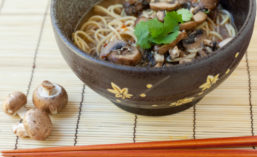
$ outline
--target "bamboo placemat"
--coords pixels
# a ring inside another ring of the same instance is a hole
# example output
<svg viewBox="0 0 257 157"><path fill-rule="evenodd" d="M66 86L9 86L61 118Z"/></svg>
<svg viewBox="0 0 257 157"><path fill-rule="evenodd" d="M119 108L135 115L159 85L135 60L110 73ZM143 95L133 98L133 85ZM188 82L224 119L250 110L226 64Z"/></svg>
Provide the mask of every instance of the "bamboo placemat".
<svg viewBox="0 0 257 157"><path fill-rule="evenodd" d="M215 137L255 135L257 127L257 53L257 25L247 54L233 75L217 89L207 96L195 107L178 114L164 117L150 117L138 116L122 111L107 100L95 93L81 82L73 73L66 64L61 55L55 41L51 25L49 13L49 0L0 0L0 101L3 101L6 96L12 91L19 90L27 93L30 105L32 104L31 99L31 94L36 86L43 80L50 80L63 85L67 90L69 94L70 102L63 112L58 115L52 117L54 125L54 129L47 141L39 142L26 139L19 139L12 132L12 126L18 123L19 119L7 116L0 109L0 150L6 149L40 147L51 146L74 145L83 145L109 143L152 141Z"/></svg>

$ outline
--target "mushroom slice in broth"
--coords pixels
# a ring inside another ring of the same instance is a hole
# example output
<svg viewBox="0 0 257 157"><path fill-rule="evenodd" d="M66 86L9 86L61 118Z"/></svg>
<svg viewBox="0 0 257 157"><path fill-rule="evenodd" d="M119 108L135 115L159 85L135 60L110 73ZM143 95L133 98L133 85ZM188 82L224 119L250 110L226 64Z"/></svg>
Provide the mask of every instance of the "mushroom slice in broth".
<svg viewBox="0 0 257 157"><path fill-rule="evenodd" d="M113 50L121 49L123 47L127 45L128 44L124 41L119 40L115 40L109 43L108 44L107 46L103 47L100 54L100 58L103 59L107 59L110 54Z"/></svg>
<svg viewBox="0 0 257 157"><path fill-rule="evenodd" d="M119 64L125 65L129 65L133 66L138 64L141 60L142 56L140 52L137 47L136 47L132 45L127 45L119 49L113 50L111 51L109 57L108 55L108 60L114 63Z"/></svg>
<svg viewBox="0 0 257 157"><path fill-rule="evenodd" d="M180 30L189 30L193 29L198 25L197 22L193 21L188 21L190 22L187 22L180 24Z"/></svg>
<svg viewBox="0 0 257 157"><path fill-rule="evenodd" d="M189 37L185 39L181 42L183 42L183 46L186 50L186 51L191 53L195 53L202 50L204 48L204 44L203 43L204 39L206 39L206 35L204 31L200 29L198 30L197 30L192 33L188 36Z"/></svg>
<svg viewBox="0 0 257 157"><path fill-rule="evenodd" d="M172 43L160 46L158 49L158 53L163 54L164 54L170 50L168 49L171 49L175 47L179 42L187 37L187 33L185 31L181 31L183 32L180 32L177 38Z"/></svg>
<svg viewBox="0 0 257 157"><path fill-rule="evenodd" d="M170 11L175 10L180 7L180 3L176 0L151 0L150 7L152 9L156 11L161 11L165 10Z"/></svg>
<svg viewBox="0 0 257 157"><path fill-rule="evenodd" d="M154 58L156 52L164 56L164 60L163 67L166 63L177 64L191 61L195 59L203 57L216 50L225 43L226 39L235 36L236 32L233 23L233 17L223 8L219 6L218 0L125 0L122 6L113 1L107 0L110 5L106 8L102 7L99 11L106 16L101 16L101 20L98 15L92 16L84 25L89 25L95 28L96 27L95 22L99 23L99 29L103 29L107 30L106 33L98 32L97 41L93 46L88 44L89 50L95 50L95 57L118 64L133 66L154 67L158 64L162 65L158 62ZM160 39L166 39L166 33L160 33L159 39L154 35L157 31L162 32L158 25L166 23L165 21L172 21L169 17L174 17L172 16L165 17L171 13L175 16L178 16L174 14L179 14L182 16L182 20L178 22L176 28L180 28L174 32L169 32L168 35L174 33L179 34L176 39L164 42ZM82 30L94 40L96 35L91 33L95 31L89 28L92 28L88 26L89 29L84 29ZM203 34L199 34L195 37L187 37L187 33L191 35L199 30L202 30ZM110 21L112 28L104 27L109 25ZM155 20L152 23L148 20ZM153 27L149 26L153 23Z"/></svg>
<svg viewBox="0 0 257 157"><path fill-rule="evenodd" d="M134 15L136 16L140 14L144 9L148 9L149 7L150 0L126 0L123 4L123 6L125 9L126 14L129 15Z"/></svg>
<svg viewBox="0 0 257 157"><path fill-rule="evenodd" d="M219 0L200 0L200 6L207 9L211 9L211 10L216 8L218 4Z"/></svg>

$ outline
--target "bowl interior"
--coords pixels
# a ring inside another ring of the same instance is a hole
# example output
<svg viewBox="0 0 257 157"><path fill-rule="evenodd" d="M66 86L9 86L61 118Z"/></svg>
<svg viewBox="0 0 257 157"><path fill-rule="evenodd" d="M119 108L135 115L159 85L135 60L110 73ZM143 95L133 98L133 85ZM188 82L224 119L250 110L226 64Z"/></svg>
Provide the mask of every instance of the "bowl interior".
<svg viewBox="0 0 257 157"><path fill-rule="evenodd" d="M75 30L79 22L91 9L95 4L101 2L101 0L74 0L70 1L56 0L52 0L52 17L55 21L56 25L62 34L71 45L75 46L72 41L72 34ZM253 0L220 0L221 3L224 8L228 10L232 14L234 18L234 22L239 32L246 21L250 11L250 5ZM89 56L86 54L82 56ZM122 1L120 0L113 0L116 1Z"/></svg>

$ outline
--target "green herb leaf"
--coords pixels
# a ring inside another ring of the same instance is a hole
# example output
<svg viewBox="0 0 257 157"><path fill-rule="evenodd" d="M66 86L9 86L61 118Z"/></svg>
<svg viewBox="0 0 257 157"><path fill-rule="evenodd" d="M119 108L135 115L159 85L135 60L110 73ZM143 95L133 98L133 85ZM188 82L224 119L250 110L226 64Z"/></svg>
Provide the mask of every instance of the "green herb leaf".
<svg viewBox="0 0 257 157"><path fill-rule="evenodd" d="M134 34L136 35L138 42L137 40L137 45L138 45L144 49L148 49L151 48L151 44L149 40L150 36L150 34L148 30L148 26L147 22L142 21L141 23L140 21L140 23L136 25Z"/></svg>
<svg viewBox="0 0 257 157"><path fill-rule="evenodd" d="M179 35L179 31L177 31L175 32L170 34L166 36L161 36L157 38L153 38L149 39L154 43L159 44L169 44L173 42L175 39L176 41L177 36Z"/></svg>
<svg viewBox="0 0 257 157"><path fill-rule="evenodd" d="M185 22L188 21L190 21L193 16L193 14L187 9L184 8L177 10L177 13L180 15L182 15L183 22L184 20Z"/></svg>
<svg viewBox="0 0 257 157"><path fill-rule="evenodd" d="M175 40L179 34L179 23L183 23L182 15L178 14L176 11L172 11L167 13L164 19L164 23L160 22L157 18L143 22L143 21L136 25L134 34L136 35L137 39L137 45L144 49L148 49L151 48L152 44L169 44Z"/></svg>
<svg viewBox="0 0 257 157"><path fill-rule="evenodd" d="M177 25L178 27L179 22L181 23L183 22L182 17L182 16L178 14L175 11L167 13L164 19L164 35L173 32L176 27Z"/></svg>
<svg viewBox="0 0 257 157"><path fill-rule="evenodd" d="M162 23L156 18L148 21L147 20L148 27L152 37L155 37L153 38L157 37L163 33L163 23Z"/></svg>

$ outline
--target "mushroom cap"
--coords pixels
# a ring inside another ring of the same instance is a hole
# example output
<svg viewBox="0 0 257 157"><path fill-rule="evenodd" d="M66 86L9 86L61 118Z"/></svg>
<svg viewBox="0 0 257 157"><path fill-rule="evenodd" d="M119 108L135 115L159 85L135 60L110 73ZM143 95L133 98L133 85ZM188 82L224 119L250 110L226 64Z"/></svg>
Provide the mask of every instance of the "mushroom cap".
<svg viewBox="0 0 257 157"><path fill-rule="evenodd" d="M108 44L105 48L104 46L101 51L100 56L101 59L105 59L108 58L109 54L110 56L111 51L115 50L120 49L125 46L127 45L125 41L119 40L115 40L109 43Z"/></svg>
<svg viewBox="0 0 257 157"><path fill-rule="evenodd" d="M205 8L213 10L211 9L213 9L217 7L218 3L219 0L200 0L200 5Z"/></svg>
<svg viewBox="0 0 257 157"><path fill-rule="evenodd" d="M45 140L50 134L52 130L52 123L50 118L48 114L45 112L41 110L34 108L36 109L30 109L25 115L23 122L24 127L29 137L35 140Z"/></svg>
<svg viewBox="0 0 257 157"><path fill-rule="evenodd" d="M186 22L179 25L180 26L180 30L189 30L193 29L198 25L197 22L193 21L188 21L190 22Z"/></svg>
<svg viewBox="0 0 257 157"><path fill-rule="evenodd" d="M188 51L200 51L204 46L204 39L206 39L206 34L203 30L199 29L200 30L197 30L191 33L188 37L188 38L183 40L183 44L184 48Z"/></svg>
<svg viewBox="0 0 257 157"><path fill-rule="evenodd" d="M122 48L117 50L113 50L109 56L108 55L108 60L114 63L124 65L129 65L134 66L140 62L142 57L141 53L140 52L137 48L138 47L132 46L128 46L128 45Z"/></svg>
<svg viewBox="0 0 257 157"><path fill-rule="evenodd" d="M143 10L144 9L148 9L149 7L150 0L125 0L123 4L123 7L127 15L136 15L134 16L140 15L140 14Z"/></svg>
<svg viewBox="0 0 257 157"><path fill-rule="evenodd" d="M154 0L152 0L150 4L150 7L151 9L156 11L161 10L166 10L171 11L177 9L180 5L180 3L176 0L161 0L157 2Z"/></svg>
<svg viewBox="0 0 257 157"><path fill-rule="evenodd" d="M207 14L201 11L200 11L193 16L193 20L199 24L203 23L205 20L206 22L207 16L208 18Z"/></svg>
<svg viewBox="0 0 257 157"><path fill-rule="evenodd" d="M26 95L21 92L16 91L12 93L8 95L8 96L4 102L3 103L3 108L4 112L10 115L14 115L17 111L27 103L27 99Z"/></svg>
<svg viewBox="0 0 257 157"><path fill-rule="evenodd" d="M162 46L158 48L158 53L160 54L164 54L170 50L168 49L173 49L179 42L187 37L187 33L185 31L181 31L183 32L180 32L177 38L173 42L169 44L163 45Z"/></svg>
<svg viewBox="0 0 257 157"><path fill-rule="evenodd" d="M56 114L58 113L67 105L68 101L68 96L66 90L61 86L57 84L52 84L52 83L48 81L45 81L35 89L33 93L33 102L34 104L37 108L52 114ZM49 86L53 85L54 91L48 95L44 92L44 85L49 85Z"/></svg>

